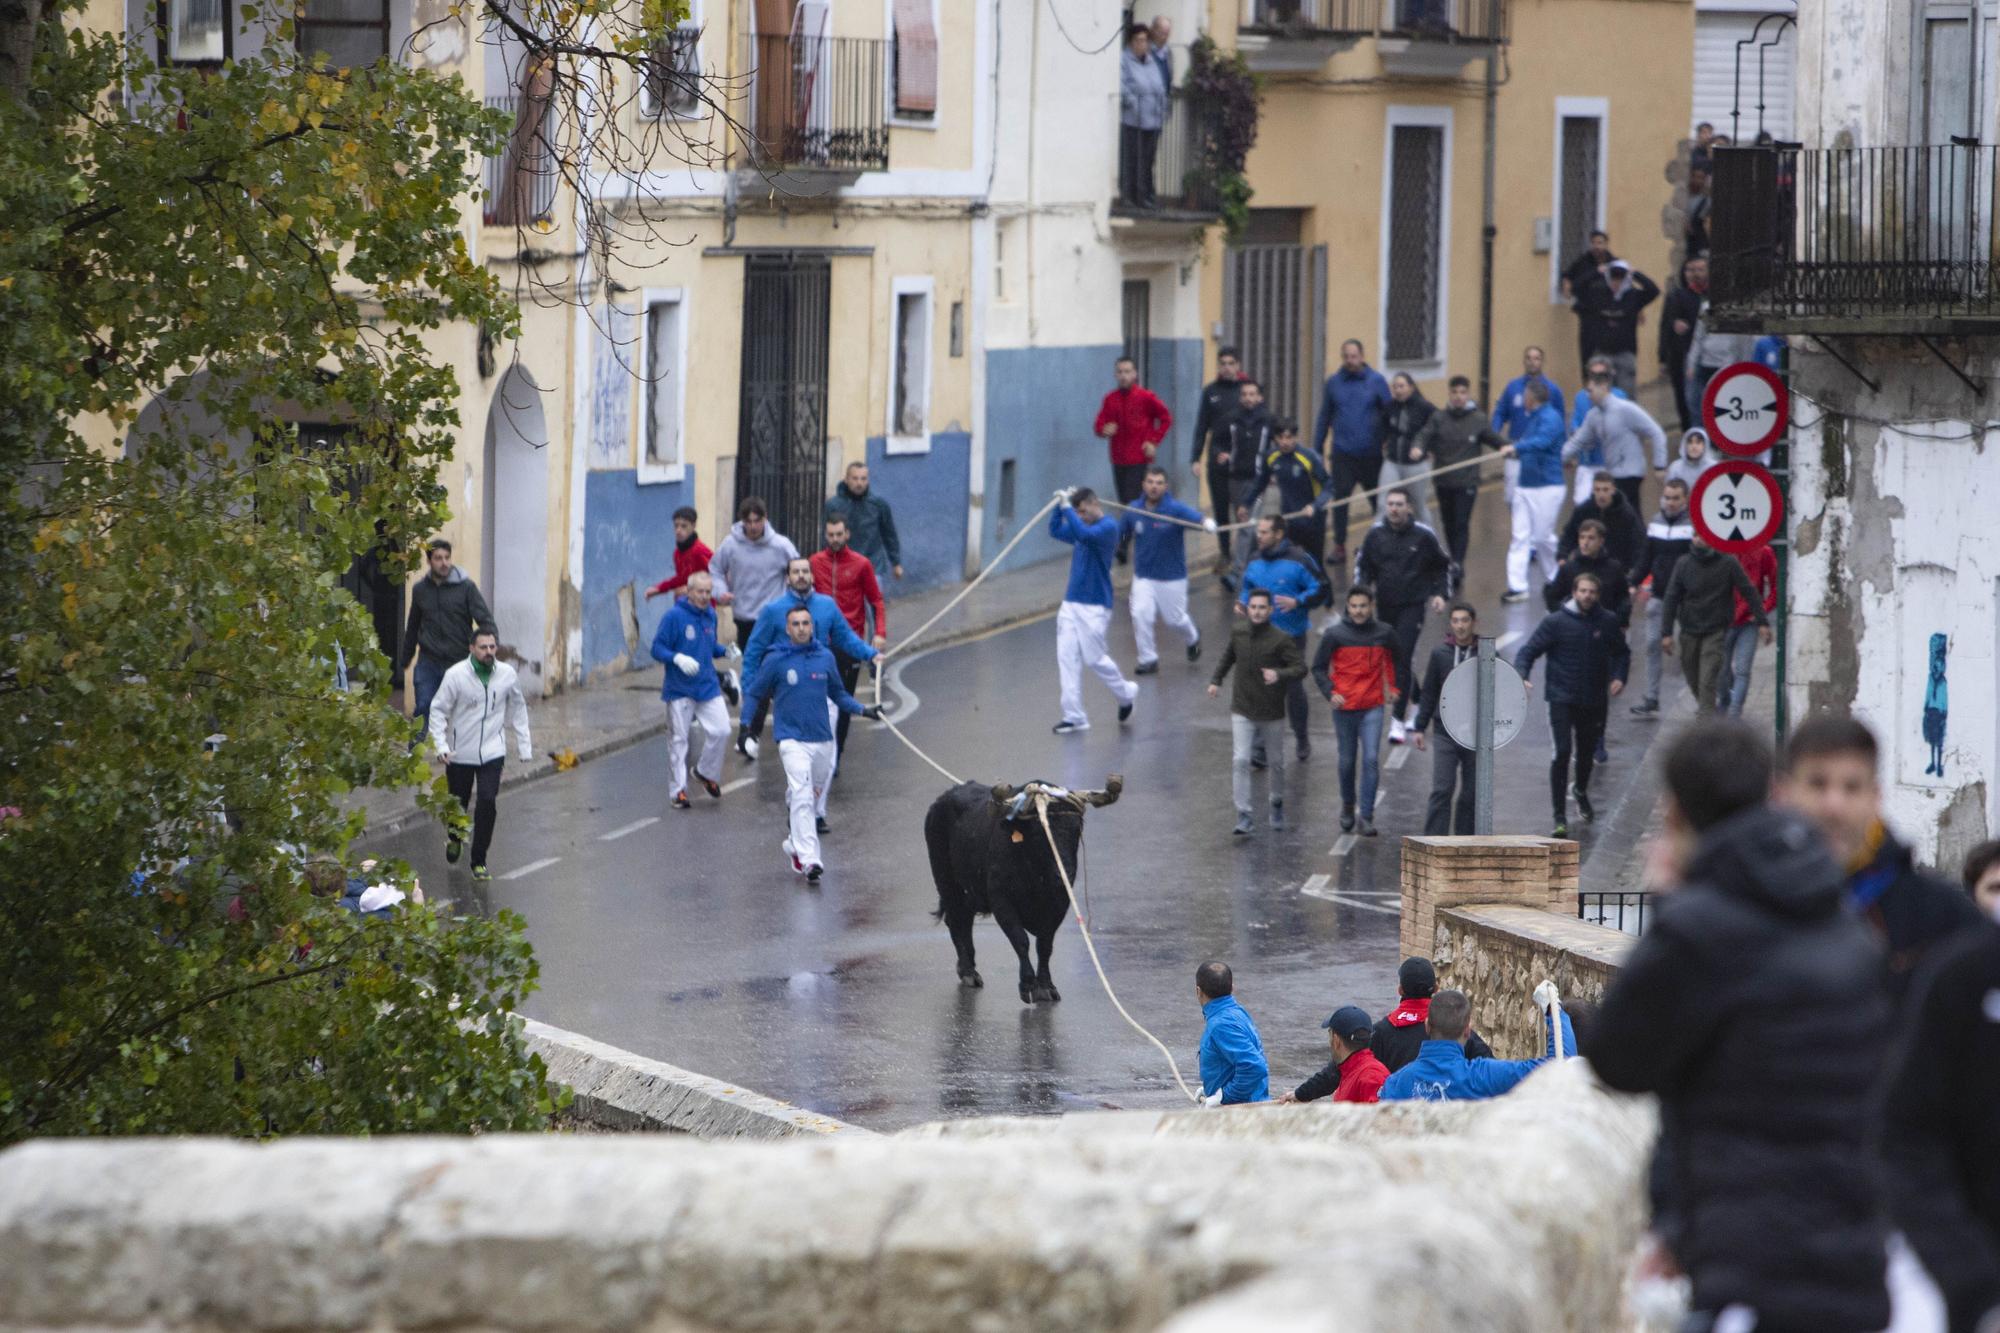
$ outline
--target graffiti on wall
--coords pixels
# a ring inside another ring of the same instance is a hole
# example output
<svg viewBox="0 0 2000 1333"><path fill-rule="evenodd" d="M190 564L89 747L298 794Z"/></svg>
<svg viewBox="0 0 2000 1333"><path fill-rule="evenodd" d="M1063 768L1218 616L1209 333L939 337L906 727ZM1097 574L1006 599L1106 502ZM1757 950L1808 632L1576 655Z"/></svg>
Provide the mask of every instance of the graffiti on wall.
<svg viewBox="0 0 2000 1333"><path fill-rule="evenodd" d="M591 379L590 465L594 470L632 467L630 401L636 379L630 364L636 348L636 313L609 304L593 320Z"/></svg>
<svg viewBox="0 0 2000 1333"><path fill-rule="evenodd" d="M1949 638L1943 632L1934 632L1929 638L1929 665L1926 680L1921 728L1924 741L1931 751L1925 774L1940 777L1945 775L1943 755L1948 711L1948 697L1946 671Z"/></svg>

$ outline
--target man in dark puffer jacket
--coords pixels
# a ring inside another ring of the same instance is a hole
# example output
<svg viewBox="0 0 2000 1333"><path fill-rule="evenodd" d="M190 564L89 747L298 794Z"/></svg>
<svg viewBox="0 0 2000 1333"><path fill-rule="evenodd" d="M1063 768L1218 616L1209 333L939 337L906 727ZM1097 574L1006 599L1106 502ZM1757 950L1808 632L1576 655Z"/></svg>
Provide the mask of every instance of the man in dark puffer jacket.
<svg viewBox="0 0 2000 1333"><path fill-rule="evenodd" d="M1868 1333L1889 1323L1881 1186L1869 1152L1870 1105L1887 1048L1889 1017L1881 951L1868 929L1844 907L1841 871L1810 822L1768 803L1772 764L1769 746L1738 721L1702 720L1677 737L1665 758L1667 839L1677 887L1626 960L1581 1045L1602 1082L1617 1090L1659 1094L1662 1126L1655 1176L1654 1230L1690 1279L1696 1321L1740 1306L1758 1333Z"/></svg>

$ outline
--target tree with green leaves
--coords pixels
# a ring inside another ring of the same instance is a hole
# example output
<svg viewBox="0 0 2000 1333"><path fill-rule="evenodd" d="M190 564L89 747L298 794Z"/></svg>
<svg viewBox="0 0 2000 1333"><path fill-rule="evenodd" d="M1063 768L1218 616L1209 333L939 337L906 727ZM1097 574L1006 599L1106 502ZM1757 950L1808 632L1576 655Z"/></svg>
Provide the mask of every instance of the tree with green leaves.
<svg viewBox="0 0 2000 1333"><path fill-rule="evenodd" d="M498 151L512 128L449 75L386 60L364 70L331 70L294 47L289 7L242 10L271 40L217 70L159 65L152 35L85 30L81 0L0 0L0 606L0 1143L33 1134L161 1132L324 1133L533 1128L545 1124L553 1098L512 1014L538 975L518 918L470 919L409 905L392 920L361 919L310 889L303 870L313 856L346 860L361 823L339 800L351 788L424 786L429 809L456 819L385 694L391 668L342 577L362 557L400 577L447 514L439 470L453 448L459 389L437 346L441 329L513 331L515 312L463 241L466 197L481 153ZM382 866L371 877L409 887L407 867Z"/></svg>

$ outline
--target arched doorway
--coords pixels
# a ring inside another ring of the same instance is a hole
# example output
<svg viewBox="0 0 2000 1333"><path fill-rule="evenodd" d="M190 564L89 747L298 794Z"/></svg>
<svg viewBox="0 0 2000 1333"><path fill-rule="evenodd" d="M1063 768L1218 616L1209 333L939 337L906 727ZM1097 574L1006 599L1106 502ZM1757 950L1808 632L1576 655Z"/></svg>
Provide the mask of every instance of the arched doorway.
<svg viewBox="0 0 2000 1333"><path fill-rule="evenodd" d="M482 537L483 567L481 585L498 623L502 655L516 667L524 694L540 695L548 649L547 602L548 435L542 401L543 394L525 367L510 368L496 387L488 415L484 455Z"/></svg>

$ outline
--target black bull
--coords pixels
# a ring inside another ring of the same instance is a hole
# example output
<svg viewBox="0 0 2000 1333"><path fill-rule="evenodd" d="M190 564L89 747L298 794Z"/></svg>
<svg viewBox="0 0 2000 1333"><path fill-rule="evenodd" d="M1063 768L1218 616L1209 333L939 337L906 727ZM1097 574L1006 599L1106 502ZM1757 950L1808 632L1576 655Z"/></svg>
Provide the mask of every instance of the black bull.
<svg viewBox="0 0 2000 1333"><path fill-rule="evenodd" d="M1070 900L1049 845L1051 834L1062 859L1062 870L1074 881L1086 807L1115 803L1122 788L1122 776L1112 775L1103 791L1072 792L1034 781L1021 788L964 782L944 792L931 806L924 821L927 849L939 897L937 916L947 923L957 954L957 971L962 986L983 987L975 962L972 927L976 915L990 914L1008 938L1019 958L1019 992L1024 1003L1061 1000L1048 969L1054 938L1070 909ZM1048 833L1044 832L1037 808L1037 796L1047 797ZM1030 968L1027 942L1031 934L1036 941L1038 966Z"/></svg>

